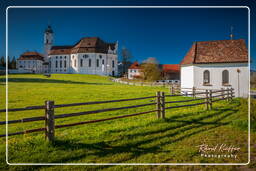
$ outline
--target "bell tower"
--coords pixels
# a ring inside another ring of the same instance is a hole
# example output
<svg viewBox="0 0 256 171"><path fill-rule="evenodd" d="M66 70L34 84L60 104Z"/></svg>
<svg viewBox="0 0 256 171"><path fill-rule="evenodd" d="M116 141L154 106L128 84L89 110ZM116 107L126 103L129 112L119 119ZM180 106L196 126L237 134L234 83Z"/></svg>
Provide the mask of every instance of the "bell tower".
<svg viewBox="0 0 256 171"><path fill-rule="evenodd" d="M44 56L47 61L48 57L48 56L53 43L53 31L50 25L49 24L44 33Z"/></svg>

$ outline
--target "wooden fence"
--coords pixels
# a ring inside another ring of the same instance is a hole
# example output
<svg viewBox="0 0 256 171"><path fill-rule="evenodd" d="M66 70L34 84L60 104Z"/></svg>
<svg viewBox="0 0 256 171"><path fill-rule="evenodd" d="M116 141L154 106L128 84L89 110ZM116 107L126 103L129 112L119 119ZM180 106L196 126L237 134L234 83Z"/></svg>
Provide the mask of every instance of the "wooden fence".
<svg viewBox="0 0 256 171"><path fill-rule="evenodd" d="M111 78L110 80L114 82L115 82L128 85L141 86L155 86L169 88L171 86L177 89L180 88L180 84L179 83L175 83L161 82L150 82L136 81L138 82L134 81L127 81L129 80L125 81L127 80L115 79Z"/></svg>
<svg viewBox="0 0 256 171"><path fill-rule="evenodd" d="M9 112L16 112L30 110L34 110L45 109L45 115L43 116L26 118L15 120L5 121L1 121L0 125L10 124L14 124L28 122L40 121L45 120L45 127L43 128L31 129L19 132L12 133L8 133L8 136L18 135L36 132L43 131L45 132L45 139L51 142L54 141L55 129L74 126L105 121L123 118L141 115L143 114L156 113L156 118L165 118L165 111L170 109L201 105L205 105L206 110L211 110L214 102L222 100L226 100L228 101L232 100L234 92L232 88L228 89L218 90L206 90L203 92L194 92L186 95L196 97L196 95L200 95L202 97L183 100L175 101L169 100L168 98L180 96L184 96L181 94L175 94L167 95L163 92L156 92L155 96L142 97L136 98L115 100L88 102L81 103L63 104L56 105L54 101L45 101L45 105L39 106L31 106L23 108L18 108L8 109ZM137 113L130 114L101 119L79 122L68 124L59 125L55 125L55 119L85 115L94 114L103 112L114 111L125 109L137 108L147 106L152 106L152 104L156 106L154 110L145 111ZM96 110L65 114L55 115L54 110L55 108L72 107L76 106L89 105L120 102L129 101L136 101L144 99L151 99L150 103L128 106ZM204 100L203 102L199 102L191 104L185 104L167 107L166 104L174 104L185 103L200 100ZM6 109L2 109L0 112L6 112ZM4 137L7 135L3 134L0 137Z"/></svg>

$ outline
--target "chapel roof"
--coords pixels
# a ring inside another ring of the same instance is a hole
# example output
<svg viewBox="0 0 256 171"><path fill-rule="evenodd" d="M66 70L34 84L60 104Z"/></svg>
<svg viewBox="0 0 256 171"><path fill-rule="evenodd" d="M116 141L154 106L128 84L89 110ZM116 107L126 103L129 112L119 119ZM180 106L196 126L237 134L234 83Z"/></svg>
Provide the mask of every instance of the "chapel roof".
<svg viewBox="0 0 256 171"><path fill-rule="evenodd" d="M209 41L205 41L195 42L185 56L181 62L181 64L197 64L218 63L235 63L248 62L248 50L247 50L245 41L243 39L240 39L236 40L223 40Z"/></svg>

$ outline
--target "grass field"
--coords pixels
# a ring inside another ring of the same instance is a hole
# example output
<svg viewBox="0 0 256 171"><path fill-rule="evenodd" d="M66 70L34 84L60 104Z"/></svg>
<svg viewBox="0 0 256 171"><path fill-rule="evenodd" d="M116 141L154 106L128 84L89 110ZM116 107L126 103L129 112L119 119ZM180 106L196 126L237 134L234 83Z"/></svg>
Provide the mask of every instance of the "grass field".
<svg viewBox="0 0 256 171"><path fill-rule="evenodd" d="M248 108L247 101L243 99L235 99L231 103L223 101L214 104L214 109L211 111L205 111L203 106L199 106L168 110L166 112L166 120L157 119L155 113L109 121L59 129L56 130L56 140L55 144L50 144L44 141L44 135L42 132L24 135L9 137L9 163L186 163L213 162L246 163L248 160L247 141L248 137L247 126ZM43 105L45 100L54 100L56 104L63 104L79 102L109 100L150 96L155 95L156 91L163 91L168 94L170 90L159 87L148 87L125 85L111 82L107 77L88 75L53 74L51 78L46 78L41 75L35 75L9 75L9 81L8 108L24 107L36 105ZM0 148L1 159L0 160L0 169L31 170L78 169L78 170L87 169L121 170L154 169L159 170L168 168L165 166L86 166L8 166L5 162L5 139L2 137ZM238 159L224 158L209 158L201 157L197 146L204 143L214 145L224 143L242 148L237 154ZM155 109L155 106L147 106L147 107L95 114L86 116L73 117L56 120L56 124L63 124L109 117ZM74 107L55 109L55 115L67 113L137 104L149 103L150 99L145 100L106 104ZM10 125L9 132L13 132L35 128L39 128L44 126L44 121ZM43 110L36 111L16 112L9 112L8 119L11 120L21 118L45 115ZM3 76L0 77L0 87L1 101L0 108L5 108L5 80ZM165 100L174 100L183 99L188 97L173 97ZM5 127L1 126L0 134L5 134ZM255 160L249 166L251 169L256 167ZM5 119L5 113L0 113L1 121ZM255 125L251 136L255 137ZM223 166L221 170L230 169ZM200 169L200 166L194 166L195 169ZM232 165L231 169L238 168ZM241 166L237 169L245 167Z"/></svg>

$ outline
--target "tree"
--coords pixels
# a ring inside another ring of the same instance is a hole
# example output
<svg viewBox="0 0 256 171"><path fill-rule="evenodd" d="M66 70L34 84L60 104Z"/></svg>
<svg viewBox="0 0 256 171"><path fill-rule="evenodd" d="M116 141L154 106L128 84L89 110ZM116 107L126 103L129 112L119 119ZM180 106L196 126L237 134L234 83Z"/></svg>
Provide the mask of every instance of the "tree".
<svg viewBox="0 0 256 171"><path fill-rule="evenodd" d="M13 57L10 63L10 69L16 69L16 61L15 57Z"/></svg>
<svg viewBox="0 0 256 171"><path fill-rule="evenodd" d="M8 69L12 68L11 67L10 57L8 55Z"/></svg>
<svg viewBox="0 0 256 171"><path fill-rule="evenodd" d="M5 65L6 65L4 56L3 55L0 59L0 66L5 67Z"/></svg>
<svg viewBox="0 0 256 171"><path fill-rule="evenodd" d="M123 64L122 70L122 74L124 74L128 72L128 68L131 63L130 61L132 57L133 57L131 53L127 48L123 47L122 50L122 66Z"/></svg>
<svg viewBox="0 0 256 171"><path fill-rule="evenodd" d="M159 80L161 77L161 72L158 66L159 66L159 64L157 60L156 59L156 58L151 57L146 60L144 61L143 62L141 66L142 68L143 78L144 80L153 81Z"/></svg>

